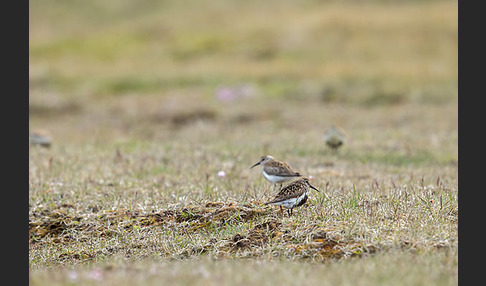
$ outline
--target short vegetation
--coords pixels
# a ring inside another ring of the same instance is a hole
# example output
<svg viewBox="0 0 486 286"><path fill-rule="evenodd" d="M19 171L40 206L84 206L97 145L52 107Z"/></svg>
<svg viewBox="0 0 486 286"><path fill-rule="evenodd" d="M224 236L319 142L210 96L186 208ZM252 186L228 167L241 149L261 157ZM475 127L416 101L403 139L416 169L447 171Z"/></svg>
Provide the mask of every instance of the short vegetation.
<svg viewBox="0 0 486 286"><path fill-rule="evenodd" d="M29 265L31 285L61 285L99 283L103 285L159 285L161 281L179 285L318 285L327 280L330 285L457 285L458 271L458 176L457 1L303 1L195 1L190 5L184 1L33 1L29 3L29 129L47 131L53 142L48 146L29 146ZM289 163L292 168L308 178L320 192L310 191L309 200L290 215L264 203L276 195L272 184L264 179L259 168L249 169L264 154ZM325 144L323 133L333 125L346 131L346 141L335 151Z"/></svg>

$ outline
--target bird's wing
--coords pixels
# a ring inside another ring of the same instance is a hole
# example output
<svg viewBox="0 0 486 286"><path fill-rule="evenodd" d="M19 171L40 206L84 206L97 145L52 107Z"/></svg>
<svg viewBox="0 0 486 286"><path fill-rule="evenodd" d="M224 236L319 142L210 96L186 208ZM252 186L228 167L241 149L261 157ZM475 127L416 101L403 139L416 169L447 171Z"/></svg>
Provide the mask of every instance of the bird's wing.
<svg viewBox="0 0 486 286"><path fill-rule="evenodd" d="M292 184L285 187L278 193L274 199L264 204L267 204L279 202L295 197L299 197L304 193L305 189L306 188L301 188L300 185L298 185Z"/></svg>
<svg viewBox="0 0 486 286"><path fill-rule="evenodd" d="M277 161L273 161L268 163L265 167L265 171L269 174L283 176L300 176L300 173L296 172L292 169L288 163L284 162Z"/></svg>

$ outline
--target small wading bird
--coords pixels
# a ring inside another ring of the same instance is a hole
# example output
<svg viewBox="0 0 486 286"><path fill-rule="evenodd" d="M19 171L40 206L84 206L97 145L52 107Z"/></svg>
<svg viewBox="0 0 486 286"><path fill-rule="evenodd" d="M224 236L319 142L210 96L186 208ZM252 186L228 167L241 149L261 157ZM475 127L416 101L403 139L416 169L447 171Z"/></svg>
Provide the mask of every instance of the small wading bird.
<svg viewBox="0 0 486 286"><path fill-rule="evenodd" d="M41 129L39 130L34 130L29 132L29 147L37 145L42 147L49 148L51 147L52 142L52 138L49 131Z"/></svg>
<svg viewBox="0 0 486 286"><path fill-rule="evenodd" d="M274 190L277 183L282 185L282 183L293 179L302 176L299 172L294 171L289 165L288 163L275 160L271 155L267 155L261 157L259 162L255 163L250 169L258 165L262 165L262 173L266 180L274 184Z"/></svg>
<svg viewBox="0 0 486 286"><path fill-rule="evenodd" d="M333 126L331 127L325 131L324 136L324 140L327 146L330 147L333 151L337 151L339 147L340 147L344 144L346 139L346 135L345 131L337 127Z"/></svg>
<svg viewBox="0 0 486 286"><path fill-rule="evenodd" d="M308 178L302 178L293 182L281 189L274 199L270 201L265 203L265 205L271 204L272 205L280 206L281 211L283 211L282 207L287 209L289 217L292 215L292 211L294 207L302 206L308 199L309 187L319 192L319 190L310 184Z"/></svg>

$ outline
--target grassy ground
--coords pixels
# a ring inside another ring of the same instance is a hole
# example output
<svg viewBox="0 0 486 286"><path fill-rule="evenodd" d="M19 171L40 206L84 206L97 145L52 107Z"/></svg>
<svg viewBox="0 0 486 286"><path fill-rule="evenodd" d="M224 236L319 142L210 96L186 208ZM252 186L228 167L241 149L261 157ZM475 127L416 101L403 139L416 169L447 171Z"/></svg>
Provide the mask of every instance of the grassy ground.
<svg viewBox="0 0 486 286"><path fill-rule="evenodd" d="M267 285L278 283L313 285L322 280L334 285L457 285L458 172L457 1L340 1L295 3L282 1L247 1L244 5L236 1L198 1L189 5L173 1L116 2L80 1L32 1L30 5L29 128L48 130L54 139L51 148L29 147L29 257L30 281L32 285L101 284L107 285L154 284L162 279L181 285L219 285L257 283ZM289 217L262 203L272 197L272 185L263 178L259 169L248 169L265 153L288 162L297 170L306 175L321 192L312 192L309 201ZM348 132L347 143L335 154L324 145L323 132L333 124Z"/></svg>
<svg viewBox="0 0 486 286"><path fill-rule="evenodd" d="M65 285L78 283L112 285L131 285L138 284L142 281L144 285L160 285L162 280L166 284L179 285L243 285L253 284L262 285L320 285L324 283L332 285L450 285L457 284L457 273L451 273L451 269L457 268L457 261L454 253L444 252L418 255L400 251L380 254L364 258L326 263L304 262L295 263L288 260L271 261L251 260L228 260L222 261L202 259L169 262L160 260L137 262L129 264L116 262L100 267L82 267L75 270L65 268L52 272L33 270L31 276L31 284Z"/></svg>

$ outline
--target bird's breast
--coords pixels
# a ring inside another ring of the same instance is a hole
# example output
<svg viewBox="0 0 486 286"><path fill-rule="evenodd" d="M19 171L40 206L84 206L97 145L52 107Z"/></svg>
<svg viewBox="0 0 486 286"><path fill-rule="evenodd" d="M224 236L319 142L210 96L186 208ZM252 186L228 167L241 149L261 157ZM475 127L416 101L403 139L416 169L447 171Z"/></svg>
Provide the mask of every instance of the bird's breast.
<svg viewBox="0 0 486 286"><path fill-rule="evenodd" d="M305 192L304 194L297 198L296 203L296 207L303 205L307 200L308 198L308 196Z"/></svg>
<svg viewBox="0 0 486 286"><path fill-rule="evenodd" d="M284 177L276 175L269 174L264 171L263 170L263 174L265 178L269 181L273 183L279 183L287 181L293 178L291 177Z"/></svg>

